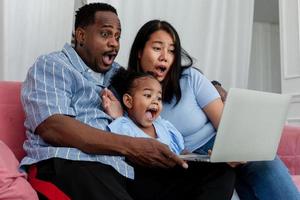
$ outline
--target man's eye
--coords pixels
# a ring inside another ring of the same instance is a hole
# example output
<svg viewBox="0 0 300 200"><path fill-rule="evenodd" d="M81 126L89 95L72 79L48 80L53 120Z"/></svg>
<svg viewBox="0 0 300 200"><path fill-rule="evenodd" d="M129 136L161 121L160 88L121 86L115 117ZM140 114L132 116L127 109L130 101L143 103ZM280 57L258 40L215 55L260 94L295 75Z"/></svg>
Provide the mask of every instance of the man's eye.
<svg viewBox="0 0 300 200"><path fill-rule="evenodd" d="M109 37L109 33L107 32L102 32L100 33L103 38L108 38Z"/></svg>
<svg viewBox="0 0 300 200"><path fill-rule="evenodd" d="M116 41L119 41L120 39L120 35L115 37Z"/></svg>

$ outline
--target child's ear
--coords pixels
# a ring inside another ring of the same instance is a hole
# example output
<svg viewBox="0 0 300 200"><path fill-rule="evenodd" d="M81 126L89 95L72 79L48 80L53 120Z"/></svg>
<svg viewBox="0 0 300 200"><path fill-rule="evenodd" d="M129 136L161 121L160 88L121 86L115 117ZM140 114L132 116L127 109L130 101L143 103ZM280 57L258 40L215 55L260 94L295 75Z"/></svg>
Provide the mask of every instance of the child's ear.
<svg viewBox="0 0 300 200"><path fill-rule="evenodd" d="M130 95L126 93L126 94L123 95L123 102L125 106L129 109L133 108L132 107L133 100L131 96Z"/></svg>

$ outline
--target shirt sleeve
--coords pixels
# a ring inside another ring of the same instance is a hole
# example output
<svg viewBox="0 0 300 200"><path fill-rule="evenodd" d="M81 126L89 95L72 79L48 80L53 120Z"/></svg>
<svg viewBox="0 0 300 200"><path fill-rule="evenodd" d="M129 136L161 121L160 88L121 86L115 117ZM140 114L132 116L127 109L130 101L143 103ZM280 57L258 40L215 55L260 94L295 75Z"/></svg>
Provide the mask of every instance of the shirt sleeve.
<svg viewBox="0 0 300 200"><path fill-rule="evenodd" d="M130 136L133 137L137 137L134 130L130 125L128 119L124 117L119 117L113 121L108 125L109 131L110 131L117 134Z"/></svg>
<svg viewBox="0 0 300 200"><path fill-rule="evenodd" d="M216 89L215 88L211 83L201 72L194 68L191 68L190 71L191 80L190 78L190 84L193 89L197 102L201 108L205 107L208 104L218 98L220 98L220 96Z"/></svg>
<svg viewBox="0 0 300 200"><path fill-rule="evenodd" d="M34 132L37 126L46 119L51 116L55 114L62 114L71 116L75 116L75 112L71 105L72 99L72 81L74 79L67 65L59 62L50 56L43 56L38 58L34 64L30 69L24 82L22 86L21 95L21 99L26 116L26 123L29 129Z"/></svg>
<svg viewBox="0 0 300 200"><path fill-rule="evenodd" d="M180 154L184 149L184 142L183 137L179 131L173 126L173 124L166 120L162 119L161 119L166 126L170 134L171 141L170 142L170 146L171 150L177 154Z"/></svg>

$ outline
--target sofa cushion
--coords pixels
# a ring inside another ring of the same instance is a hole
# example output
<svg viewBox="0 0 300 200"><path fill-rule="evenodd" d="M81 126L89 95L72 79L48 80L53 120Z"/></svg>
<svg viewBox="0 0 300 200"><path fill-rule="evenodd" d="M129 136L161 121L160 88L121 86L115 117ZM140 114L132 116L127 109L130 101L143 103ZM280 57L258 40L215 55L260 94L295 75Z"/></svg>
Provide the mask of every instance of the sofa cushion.
<svg viewBox="0 0 300 200"><path fill-rule="evenodd" d="M23 110L20 99L20 94L21 82L16 82L0 81L0 108L1 112L0 119L0 138L13 152L19 161L23 156L24 158L25 153L23 149L23 143L25 139L24 117L25 118Z"/></svg>
<svg viewBox="0 0 300 200"><path fill-rule="evenodd" d="M16 199L33 200L37 200L38 198L37 194L36 193L26 179L26 174L18 171L19 163L12 152L11 151L1 140L0 143L0 199Z"/></svg>

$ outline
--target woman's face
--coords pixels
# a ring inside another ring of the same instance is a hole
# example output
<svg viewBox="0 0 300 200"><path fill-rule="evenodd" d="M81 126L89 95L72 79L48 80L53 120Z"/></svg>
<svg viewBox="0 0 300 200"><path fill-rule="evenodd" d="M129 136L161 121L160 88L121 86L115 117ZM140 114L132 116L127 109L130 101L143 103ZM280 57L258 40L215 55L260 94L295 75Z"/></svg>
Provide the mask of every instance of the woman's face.
<svg viewBox="0 0 300 200"><path fill-rule="evenodd" d="M151 35L149 40L146 43L144 48L142 52L139 52L140 65L141 69L145 72L151 72L157 79L160 82L164 80L174 61L175 55L174 57L174 52L175 48L173 39L171 35L165 31L163 30L158 30Z"/></svg>

